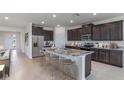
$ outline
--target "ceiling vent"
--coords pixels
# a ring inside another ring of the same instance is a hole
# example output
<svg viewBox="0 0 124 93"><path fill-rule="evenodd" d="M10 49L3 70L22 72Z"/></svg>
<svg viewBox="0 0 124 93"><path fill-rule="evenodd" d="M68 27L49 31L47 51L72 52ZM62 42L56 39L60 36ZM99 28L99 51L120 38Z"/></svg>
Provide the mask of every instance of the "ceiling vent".
<svg viewBox="0 0 124 93"><path fill-rule="evenodd" d="M75 13L71 16L77 17L81 15L79 13Z"/></svg>

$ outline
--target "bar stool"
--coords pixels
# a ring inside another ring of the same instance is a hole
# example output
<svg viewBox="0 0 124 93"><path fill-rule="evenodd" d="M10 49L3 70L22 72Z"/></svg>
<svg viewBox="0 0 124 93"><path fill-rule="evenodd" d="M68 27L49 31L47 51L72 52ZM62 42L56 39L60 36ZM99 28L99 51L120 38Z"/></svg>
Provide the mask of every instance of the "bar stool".
<svg viewBox="0 0 124 93"><path fill-rule="evenodd" d="M4 80L5 78L5 64L1 64L3 65L0 65L0 73L2 73L2 76Z"/></svg>
<svg viewBox="0 0 124 93"><path fill-rule="evenodd" d="M74 64L75 62L69 59L66 59L61 57L59 60L61 61L59 61L60 63L60 68L63 73L63 79L65 79L64 75L65 77L65 74L69 74L67 75L72 76L67 72L65 72L65 66L70 66Z"/></svg>

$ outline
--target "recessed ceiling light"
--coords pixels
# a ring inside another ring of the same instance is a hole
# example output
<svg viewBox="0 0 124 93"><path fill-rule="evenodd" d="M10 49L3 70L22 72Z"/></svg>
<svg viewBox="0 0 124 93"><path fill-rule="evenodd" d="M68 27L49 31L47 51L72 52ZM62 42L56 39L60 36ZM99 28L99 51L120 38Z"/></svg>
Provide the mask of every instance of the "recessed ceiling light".
<svg viewBox="0 0 124 93"><path fill-rule="evenodd" d="M44 24L46 22L42 21L41 23Z"/></svg>
<svg viewBox="0 0 124 93"><path fill-rule="evenodd" d="M54 18L56 18L56 15L54 14L51 16Z"/></svg>
<svg viewBox="0 0 124 93"><path fill-rule="evenodd" d="M59 23L57 26L58 27L60 27Z"/></svg>
<svg viewBox="0 0 124 93"><path fill-rule="evenodd" d="M8 17L4 17L5 21L6 20L10 19Z"/></svg>
<svg viewBox="0 0 124 93"><path fill-rule="evenodd" d="M70 19L70 23L73 23L75 21L71 20Z"/></svg>
<svg viewBox="0 0 124 93"><path fill-rule="evenodd" d="M96 15L96 13L93 13L93 15Z"/></svg>

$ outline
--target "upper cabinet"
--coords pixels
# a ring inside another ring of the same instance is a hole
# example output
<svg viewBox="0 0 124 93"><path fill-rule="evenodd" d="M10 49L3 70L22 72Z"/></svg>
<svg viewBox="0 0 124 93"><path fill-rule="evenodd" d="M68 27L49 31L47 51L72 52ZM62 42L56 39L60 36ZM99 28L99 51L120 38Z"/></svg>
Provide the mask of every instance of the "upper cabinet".
<svg viewBox="0 0 124 93"><path fill-rule="evenodd" d="M40 35L42 32L42 27L40 27L32 26L32 35Z"/></svg>
<svg viewBox="0 0 124 93"><path fill-rule="evenodd" d="M68 41L81 41L82 34L83 35L91 34L92 33L92 29L93 25L91 24L87 24L89 25L84 25L80 28L72 29L67 31L67 37Z"/></svg>
<svg viewBox="0 0 124 93"><path fill-rule="evenodd" d="M93 28L92 40L99 41L119 41L123 40L123 21L116 21L118 22L104 23L106 24L95 25Z"/></svg>
<svg viewBox="0 0 124 93"><path fill-rule="evenodd" d="M91 34L92 30L93 24L86 24L88 25L84 25L82 26L83 34L84 35Z"/></svg>
<svg viewBox="0 0 124 93"><path fill-rule="evenodd" d="M94 26L93 26L92 39L92 40L99 41L101 36L99 35L101 35L100 30L100 26L98 25Z"/></svg>
<svg viewBox="0 0 124 93"><path fill-rule="evenodd" d="M73 40L72 39L72 30L68 30L67 33L68 42L69 41Z"/></svg>
<svg viewBox="0 0 124 93"><path fill-rule="evenodd" d="M32 26L32 35L35 35L44 36L44 41L53 41L53 31L47 30L45 30L41 27Z"/></svg>
<svg viewBox="0 0 124 93"><path fill-rule="evenodd" d="M109 25L110 29L110 40L115 41L119 41L123 40L123 21L117 21L119 22L114 22L109 24L110 26Z"/></svg>
<svg viewBox="0 0 124 93"><path fill-rule="evenodd" d="M79 41L81 39L79 38L80 36L78 29L79 30L79 28L77 29L72 29L67 31L67 33L68 39L67 37L68 41Z"/></svg>
<svg viewBox="0 0 124 93"><path fill-rule="evenodd" d="M100 40L103 41L105 40L108 41L110 40L110 36L109 25L107 24L103 24L101 25L100 26L100 32L101 36L100 34Z"/></svg>
<svg viewBox="0 0 124 93"><path fill-rule="evenodd" d="M53 41L53 31L45 30L44 31L44 41Z"/></svg>

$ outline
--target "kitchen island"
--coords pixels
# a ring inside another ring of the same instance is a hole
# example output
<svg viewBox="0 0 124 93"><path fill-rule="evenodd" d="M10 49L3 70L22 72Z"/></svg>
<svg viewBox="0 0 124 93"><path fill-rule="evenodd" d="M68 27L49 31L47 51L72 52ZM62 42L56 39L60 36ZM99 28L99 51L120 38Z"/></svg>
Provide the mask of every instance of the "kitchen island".
<svg viewBox="0 0 124 93"><path fill-rule="evenodd" d="M46 47L45 52L50 54L51 55L55 55L61 57L65 59L69 59L73 61L71 62L75 62L76 67L77 65L77 69L78 69L76 73L78 73L77 76L75 76L76 79L81 80L85 80L85 76L86 77L90 74L91 68L91 54L94 52L90 51L78 50L74 49L62 48L47 48ZM88 70L88 72L85 71Z"/></svg>

